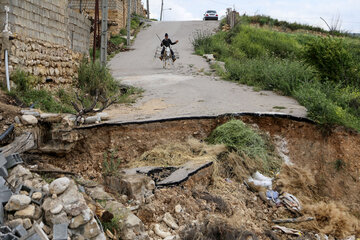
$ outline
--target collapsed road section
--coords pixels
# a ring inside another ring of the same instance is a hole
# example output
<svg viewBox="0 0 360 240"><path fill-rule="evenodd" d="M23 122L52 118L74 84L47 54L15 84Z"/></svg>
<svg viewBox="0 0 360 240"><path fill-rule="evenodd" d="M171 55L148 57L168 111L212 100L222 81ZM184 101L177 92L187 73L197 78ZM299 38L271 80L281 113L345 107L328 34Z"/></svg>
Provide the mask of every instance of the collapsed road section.
<svg viewBox="0 0 360 240"><path fill-rule="evenodd" d="M19 237L19 232L28 237L37 234L49 238L70 237L76 239L186 239L222 239L297 239L300 235L310 239L350 239L359 234L360 198L359 176L360 168L358 164L360 137L358 133L342 128L329 129L318 126L309 120L285 115L259 114L232 114L213 117L201 117L115 124L110 123L79 128L65 128L57 122L39 122L33 133L23 134L2 150L13 149L22 155L12 155L16 164L8 168L9 172L3 185L11 192L4 204L3 233ZM24 204L17 206L18 199Z"/></svg>

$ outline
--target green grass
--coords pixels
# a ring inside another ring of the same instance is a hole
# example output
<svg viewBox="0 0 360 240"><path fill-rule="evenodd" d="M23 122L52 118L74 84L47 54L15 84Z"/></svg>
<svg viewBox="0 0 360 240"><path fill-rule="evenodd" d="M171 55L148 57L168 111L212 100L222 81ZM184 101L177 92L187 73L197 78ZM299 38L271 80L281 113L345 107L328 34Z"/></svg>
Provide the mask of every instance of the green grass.
<svg viewBox="0 0 360 240"><path fill-rule="evenodd" d="M309 34L302 32L283 32L275 31L269 28L263 28L249 25L245 22L253 23L263 21L265 26L271 24L276 26L280 24L270 18L261 18L255 19L243 16L232 30L228 32L219 32L214 35L202 32L197 32L192 43L198 55L213 53L217 60L225 62L226 72L218 66L214 66L218 74L225 79L249 85L257 89L273 90L281 94L294 97L307 108L309 117L322 125L341 125L355 129L360 131L360 38L349 37L345 34L341 34L342 38L334 37L323 37L318 34ZM282 23L281 24L294 30L301 29L315 31L319 30L306 25ZM329 33L324 30L320 33Z"/></svg>
<svg viewBox="0 0 360 240"><path fill-rule="evenodd" d="M85 60L81 64L79 69L78 78L74 80L75 89L71 88L66 90L61 88L55 91L51 91L46 89L38 89L38 83L41 81L36 77L21 70L15 70L11 77L16 85L8 94L22 102L25 107L34 104L34 107L46 112L57 113L76 113L71 102L76 100L76 96L75 91L78 92L79 96L84 99L85 106L90 106L93 101L96 91L104 98L112 98L116 97L117 103L131 103L135 102L136 98L140 96L143 90L135 87L121 85L113 79L107 68L103 67L99 62L94 63L89 63Z"/></svg>
<svg viewBox="0 0 360 240"><path fill-rule="evenodd" d="M240 120L232 120L216 128L210 135L206 141L212 144L223 144L229 148L229 150L237 152L241 156L248 157L256 161L258 166L262 170L267 173L273 173L278 171L281 165L281 159L274 154L274 148L268 139L264 135L259 132L254 130L248 126Z"/></svg>
<svg viewBox="0 0 360 240"><path fill-rule="evenodd" d="M116 45L119 45L123 43L125 45L127 44L127 40L120 35L113 35L112 37L111 35L110 42L111 42Z"/></svg>

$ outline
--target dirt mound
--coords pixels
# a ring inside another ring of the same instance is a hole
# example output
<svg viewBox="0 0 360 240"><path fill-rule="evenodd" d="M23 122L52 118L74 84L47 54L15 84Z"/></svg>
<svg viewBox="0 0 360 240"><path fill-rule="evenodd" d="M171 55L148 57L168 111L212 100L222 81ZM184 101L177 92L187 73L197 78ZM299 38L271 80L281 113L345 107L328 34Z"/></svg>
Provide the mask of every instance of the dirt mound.
<svg viewBox="0 0 360 240"><path fill-rule="evenodd" d="M216 160L219 155L227 151L225 145L214 145L210 146L203 142L193 138L189 138L184 142L174 142L162 145L157 146L153 149L142 154L139 159L135 161L130 163L130 167L149 166L179 166L184 164L189 161L196 162L207 162L210 160Z"/></svg>

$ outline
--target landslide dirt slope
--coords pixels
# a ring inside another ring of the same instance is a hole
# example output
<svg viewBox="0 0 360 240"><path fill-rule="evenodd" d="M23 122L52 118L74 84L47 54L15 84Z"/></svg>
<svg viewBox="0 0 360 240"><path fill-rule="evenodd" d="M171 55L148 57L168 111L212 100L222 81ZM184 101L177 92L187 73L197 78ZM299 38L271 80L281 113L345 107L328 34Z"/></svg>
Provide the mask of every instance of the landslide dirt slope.
<svg viewBox="0 0 360 240"><path fill-rule="evenodd" d="M304 224L289 225L307 231L321 232L339 237L344 237L351 234L360 233L358 222L360 218L360 186L359 182L360 165L359 161L360 151L360 137L359 133L341 128L328 129L320 128L315 124L276 117L241 116L241 120L250 125L258 128L268 134L273 139L281 138L287 140L288 156L295 166L289 167L284 166L275 182L276 189L292 193L300 199L307 214L316 217L317 221ZM206 138L217 126L231 119L230 117L220 117L216 118L179 120L155 122L96 127L76 130L83 137L71 152L62 156L43 155L42 159L62 169L75 172L90 178L102 180L104 153L110 150L116 151L116 157L121 158L121 167L130 167L134 161L138 161L143 153L167 144L186 142L189 137L201 140ZM202 192L207 191L213 195L220 196L229 204L233 206L242 206L239 213L230 218L229 224L236 226L237 222L259 233L272 225L269 219L277 217L291 216L272 210L264 205L259 205L261 201L254 198L254 194L245 189L241 182L232 179L233 184L225 183L224 188L215 188L210 184L199 190L193 187L189 190L162 190L156 193L156 202L160 205L166 202L172 203L166 207L172 208L174 203L171 196L179 195L181 199L193 199L191 204L195 204L194 208L201 208L196 197L188 197L195 190ZM249 215L242 221L235 220L242 214ZM225 213L219 213L222 217L227 218ZM214 209L213 214L218 214Z"/></svg>

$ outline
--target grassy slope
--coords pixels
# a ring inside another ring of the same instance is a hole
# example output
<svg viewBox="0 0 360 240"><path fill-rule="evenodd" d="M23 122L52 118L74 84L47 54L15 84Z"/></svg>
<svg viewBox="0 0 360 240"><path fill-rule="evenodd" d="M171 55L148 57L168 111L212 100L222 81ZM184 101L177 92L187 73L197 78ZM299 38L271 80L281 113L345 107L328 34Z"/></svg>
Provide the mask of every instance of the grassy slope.
<svg viewBox="0 0 360 240"><path fill-rule="evenodd" d="M259 88L269 90L273 90L282 94L295 97L298 101L308 109L309 117L321 124L327 125L332 124L341 125L355 129L360 130L360 92L358 88L360 81L360 39L343 36L339 38L322 37L315 34L288 32L280 32L267 27L263 28L241 23L229 32L219 32L213 36L209 36L200 33L194 41L195 50L197 54L213 53L217 59L226 63L226 72L219 72L224 79L239 82ZM297 24L297 30L302 26Z"/></svg>

